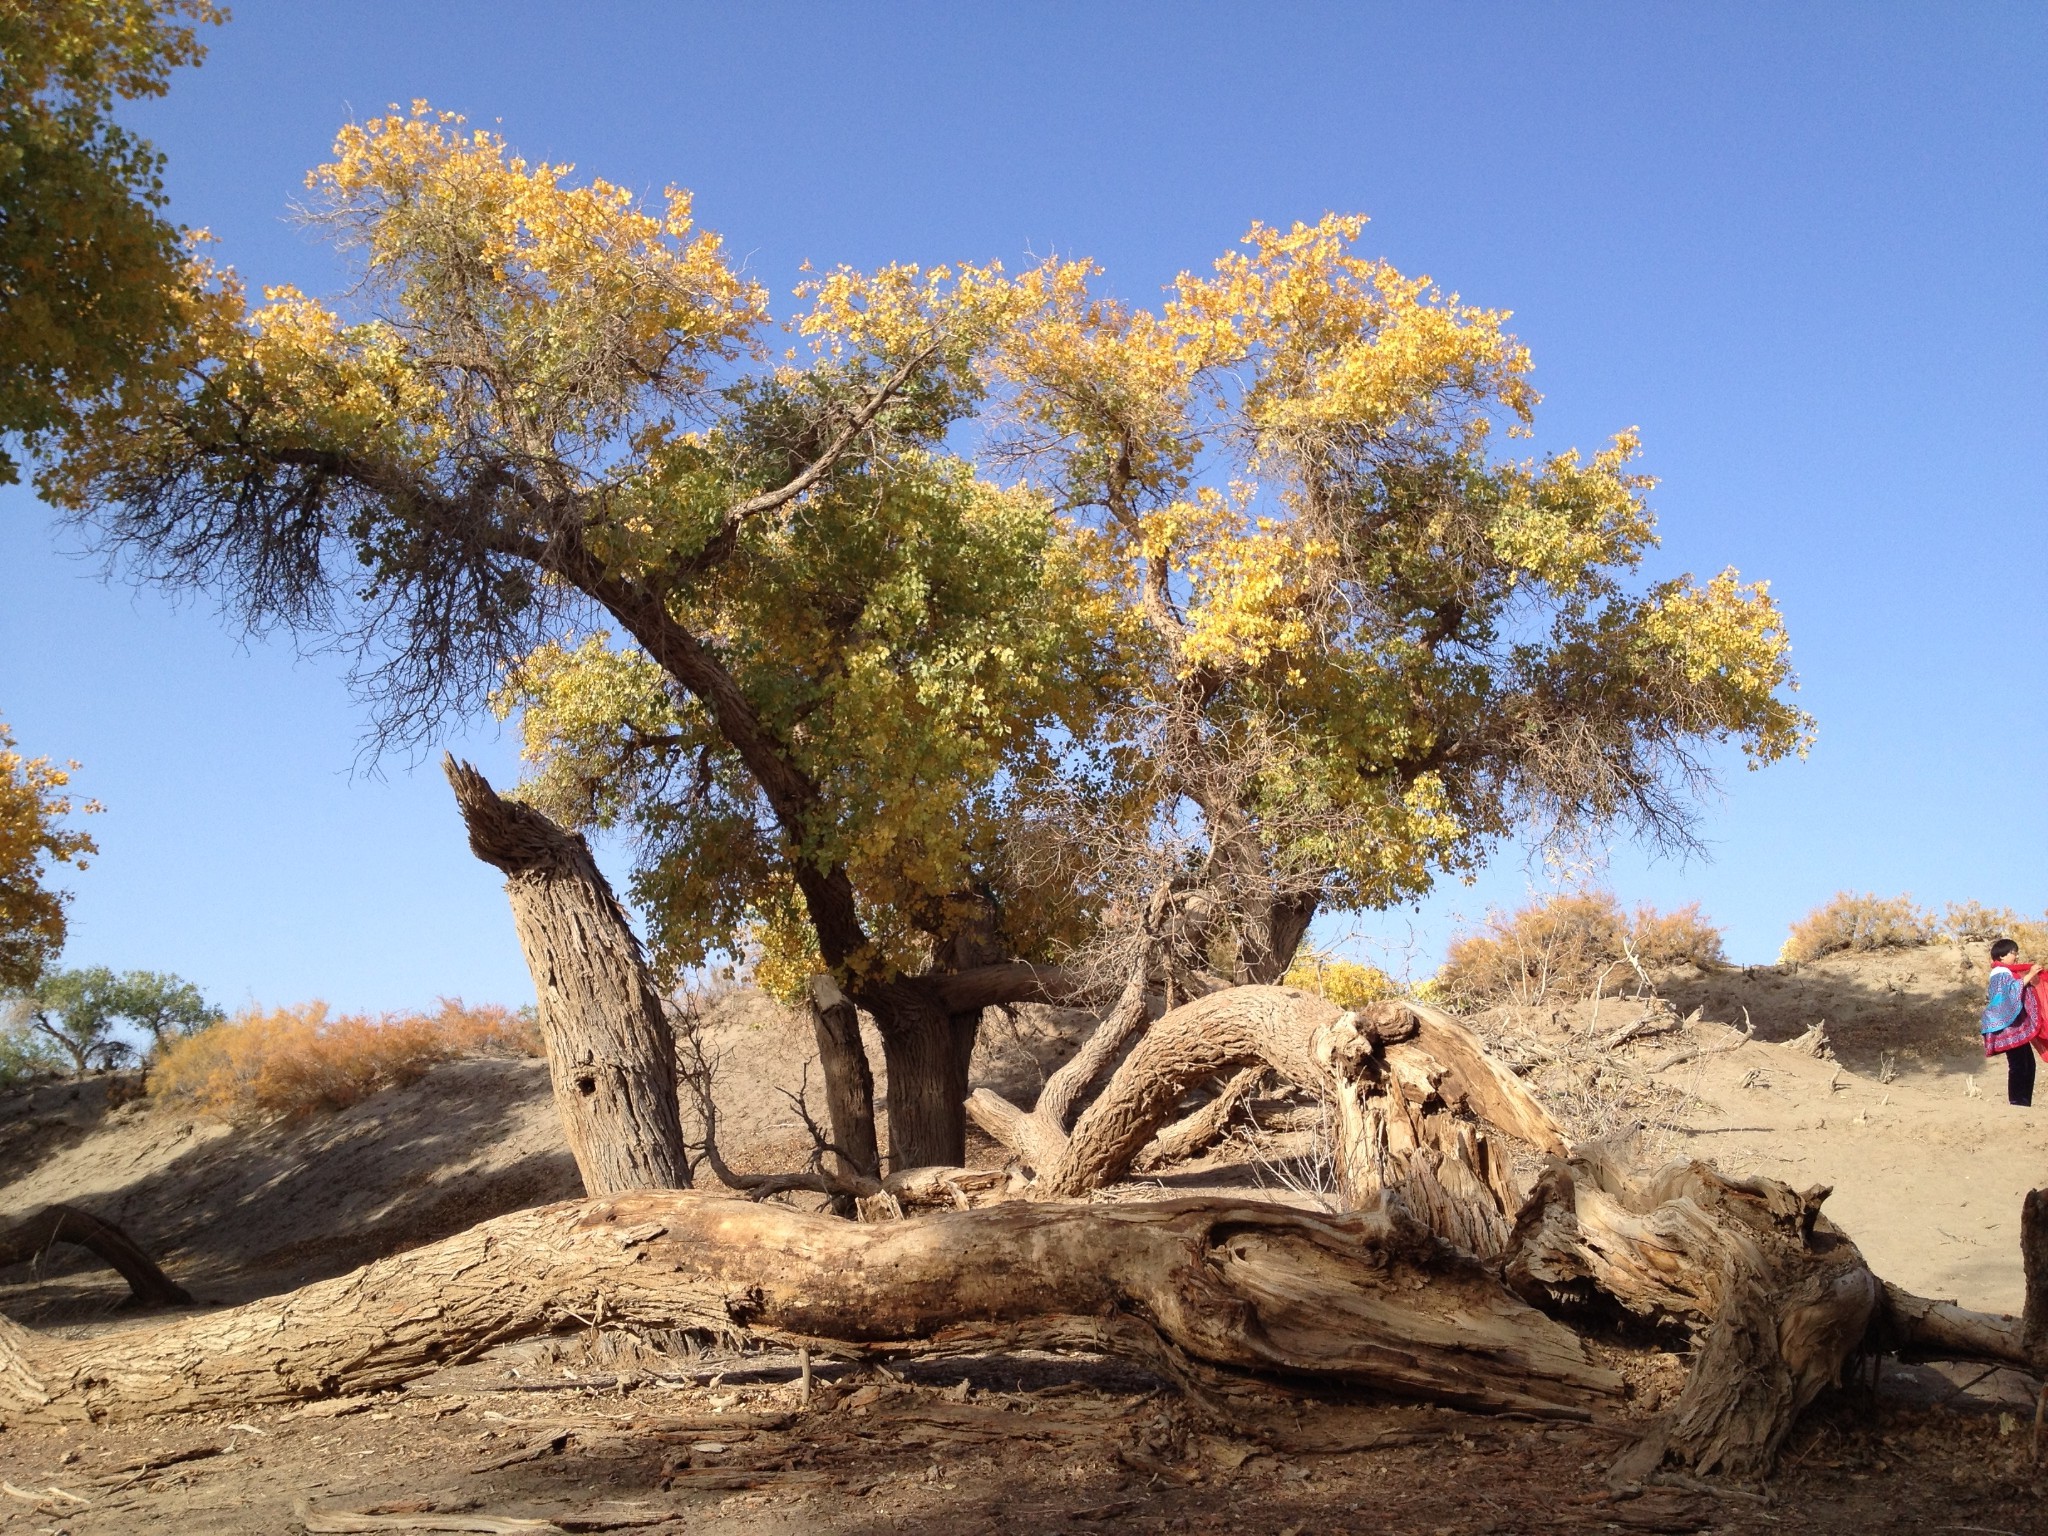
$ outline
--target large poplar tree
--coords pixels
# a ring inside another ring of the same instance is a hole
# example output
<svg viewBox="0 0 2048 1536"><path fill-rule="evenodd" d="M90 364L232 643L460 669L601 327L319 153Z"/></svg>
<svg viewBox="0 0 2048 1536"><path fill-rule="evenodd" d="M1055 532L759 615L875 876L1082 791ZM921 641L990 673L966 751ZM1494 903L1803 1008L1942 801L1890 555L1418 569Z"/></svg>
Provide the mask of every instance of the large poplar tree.
<svg viewBox="0 0 2048 1536"><path fill-rule="evenodd" d="M898 1166L962 1160L967 1061L982 1008L1072 988L1058 962L1119 932L1137 936L1119 952L1170 989L1276 978L1318 910L1381 907L1475 862L1518 825L1636 828L1683 841L1705 747L1726 740L1762 764L1803 744L1781 622L1760 585L1636 577L1654 531L1630 433L1590 456L1507 457L1494 439L1531 430L1530 360L1497 313L1473 308L1358 252L1362 219L1265 230L1148 311L1107 298L1086 263L830 272L805 287L793 350L772 351L768 304L674 191L652 208L420 107L342 131L334 161L313 173L314 218L360 266L347 310L281 289L252 306L229 273L194 271L195 332L176 376L105 402L75 429L47 490L150 579L217 591L253 625L281 623L354 641L384 739L413 740L488 697L522 714L536 804L577 825L629 829L640 851L635 889L664 968L753 945L772 974L823 968L877 1022L889 1060L892 1148Z"/></svg>

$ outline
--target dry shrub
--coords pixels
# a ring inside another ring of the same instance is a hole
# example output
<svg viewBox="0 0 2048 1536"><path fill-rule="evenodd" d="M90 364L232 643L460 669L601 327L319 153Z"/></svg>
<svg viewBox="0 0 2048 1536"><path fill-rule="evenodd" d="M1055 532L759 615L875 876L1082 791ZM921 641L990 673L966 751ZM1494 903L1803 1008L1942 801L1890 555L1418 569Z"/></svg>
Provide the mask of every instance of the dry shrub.
<svg viewBox="0 0 2048 1536"><path fill-rule="evenodd" d="M1863 952L1916 946L1933 942L1941 936L1941 927L1931 914L1917 907L1908 895L1886 898L1843 891L1793 925L1779 955L1781 963L1798 963L1841 952Z"/></svg>
<svg viewBox="0 0 2048 1536"><path fill-rule="evenodd" d="M436 1063L464 1056L540 1054L538 1029L530 1013L491 1005L469 1007L457 999L443 999L433 1014L332 1015L323 1001L269 1010L252 1009L168 1046L151 1080L151 1093L186 1100L201 1111L234 1120L291 1118L348 1107L385 1088L413 1082Z"/></svg>
<svg viewBox="0 0 2048 1536"><path fill-rule="evenodd" d="M1320 996L1342 1008L1354 1009L1398 995L1400 989L1391 977L1377 967L1343 959L1304 947L1297 955L1282 979L1283 983Z"/></svg>
<svg viewBox="0 0 2048 1536"><path fill-rule="evenodd" d="M1554 895L1509 913L1492 911L1479 931L1456 937L1430 991L1451 1007L1470 1010L1508 1003L1527 1006L1560 997L1576 998L1621 985L1636 976L1629 952L1645 970L1687 964L1707 966L1724 960L1720 931L1705 918L1697 902L1664 914L1645 904L1629 917L1611 893L1597 891Z"/></svg>
<svg viewBox="0 0 2048 1536"><path fill-rule="evenodd" d="M1646 969L1665 970L1688 964L1702 969L1726 962L1721 931L1705 917L1700 903L1692 902L1664 914L1647 905L1639 907L1632 921L1630 938L1638 960Z"/></svg>
<svg viewBox="0 0 2048 1536"><path fill-rule="evenodd" d="M1994 908L1973 901L1948 904L1942 927L1949 936L1963 941L1987 941L1999 938L2010 938L2019 944L2022 955L2029 957L2048 955L2048 916L2030 919L2021 917L2011 908Z"/></svg>

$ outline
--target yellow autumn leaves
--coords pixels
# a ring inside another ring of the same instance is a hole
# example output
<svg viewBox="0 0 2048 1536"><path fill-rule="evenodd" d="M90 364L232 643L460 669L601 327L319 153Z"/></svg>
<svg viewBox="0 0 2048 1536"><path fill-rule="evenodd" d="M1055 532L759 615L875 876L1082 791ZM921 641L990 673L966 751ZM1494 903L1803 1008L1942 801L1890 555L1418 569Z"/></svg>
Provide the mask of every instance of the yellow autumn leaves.
<svg viewBox="0 0 2048 1536"><path fill-rule="evenodd" d="M1088 261L829 269L803 283L789 348L771 364L769 301L675 188L649 207L619 186L516 156L500 137L421 104L341 131L332 161L312 172L313 221L360 263L369 305L358 318L284 288L248 308L231 275L193 268L203 342L157 400L111 402L52 482L80 508L177 494L226 502L261 480L367 572L358 593L373 606L432 583L446 558L497 562L478 597L510 634L543 610L555 627L500 662L496 707L519 717L533 797L565 820L630 829L641 849L636 891L665 964L694 964L752 934L778 974L802 975L809 945L795 870L843 872L883 970L918 967L957 932L963 891L996 912L1003 952L1032 958L1084 937L1103 896L1024 880L1009 852L1026 823L1092 819L1125 844L1186 820L1186 798L1237 826L1273 880L1308 881L1334 906L1382 906L1471 863L1533 806L1614 816L1627 800L1553 765L1620 755L1645 774L1676 740L1733 739L1758 763L1800 749L1810 725L1791 703L1787 639L1765 589L1734 578L1631 584L1656 534L1632 431L1591 453L1508 458L1494 440L1533 431L1532 361L1506 320L1361 252L1361 216L1265 227L1147 308L1111 294ZM643 599L702 650L807 799L801 825L771 808L718 708L613 623L563 624L571 589L617 617Z"/></svg>
<svg viewBox="0 0 2048 1536"><path fill-rule="evenodd" d="M28 758L18 750L8 725L0 719L0 989L13 990L30 988L45 966L62 948L65 935L65 895L46 885L49 864L68 863L82 870L88 856L98 851L90 835L64 822L74 809L87 814L101 809L96 802L75 803L68 791L69 770L44 758Z"/></svg>

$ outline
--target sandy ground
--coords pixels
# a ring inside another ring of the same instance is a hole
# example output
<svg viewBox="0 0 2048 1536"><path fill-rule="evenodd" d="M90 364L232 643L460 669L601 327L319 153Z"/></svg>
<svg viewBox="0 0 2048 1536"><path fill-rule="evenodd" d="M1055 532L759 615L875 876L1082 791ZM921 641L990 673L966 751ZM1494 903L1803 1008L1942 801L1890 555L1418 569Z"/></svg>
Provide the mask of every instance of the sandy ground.
<svg viewBox="0 0 2048 1536"><path fill-rule="evenodd" d="M822 1361L807 1405L788 1357L708 1353L708 1343L605 1333L523 1345L392 1394L238 1417L80 1430L0 1429L0 1533L514 1529L809 1532L1109 1530L1492 1533L1646 1530L2048 1533L2040 1470L2028 1461L2034 1383L2013 1373L1889 1367L1879 1390L1826 1398L1797 1430L1780 1475L1762 1494L1671 1487L1616 1501L1601 1476L1631 1424L1676 1390L1684 1361L1643 1345L1613 1354L1638 1391L1614 1424L1549 1425L1249 1389L1212 1421L1154 1382L1103 1361L1004 1358L924 1363L902 1372ZM1665 980L1667 1004L1609 999L1500 1021L1506 1049L1569 1056L1579 1075L1559 1102L1591 1129L1636 1137L1644 1154L1694 1156L1834 1191L1828 1208L1887 1279L1991 1311L2020 1306L2017 1217L2023 1191L2048 1181L2048 1113L2007 1107L2001 1066L1974 1055L1975 956L1943 949ZM272 1293L516 1207L577 1193L539 1062L467 1060L337 1115L286 1128L232 1129L134 1101L109 1078L0 1097L0 1215L63 1199L122 1223L208 1304ZM711 1010L730 1156L744 1168L789 1166L807 1143L784 1091L818 1090L806 1023L742 993ZM0 1274L0 1314L63 1331L139 1326L110 1275L64 1255ZM974 1075L1025 1101L1087 1027L1074 1014L1026 1010L989 1021ZM1256 1159L1236 1140L1190 1167L1110 1196L1257 1184L1283 1200L1314 1199L1278 1176L1311 1133L1281 1130ZM1818 1059L1778 1043L1827 1018L1836 1059ZM1267 1127L1304 1124L1299 1107L1274 1099L1257 1108Z"/></svg>

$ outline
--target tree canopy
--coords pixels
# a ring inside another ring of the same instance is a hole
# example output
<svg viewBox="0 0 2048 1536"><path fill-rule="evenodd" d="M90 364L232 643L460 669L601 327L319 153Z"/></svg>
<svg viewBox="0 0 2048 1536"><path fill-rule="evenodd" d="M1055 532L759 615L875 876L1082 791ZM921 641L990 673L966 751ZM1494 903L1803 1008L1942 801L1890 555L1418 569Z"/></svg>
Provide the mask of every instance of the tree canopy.
<svg viewBox="0 0 2048 1536"><path fill-rule="evenodd" d="M163 218L162 156L112 117L117 102L164 94L171 70L203 58L197 27L226 19L212 0L0 0L0 361L0 439L14 437L36 446L64 428L81 406L165 361L186 319L185 259L180 232ZM18 464L0 445L0 484L17 479Z"/></svg>
<svg viewBox="0 0 2048 1536"><path fill-rule="evenodd" d="M231 274L194 268L195 324L175 374L102 402L71 433L49 490L155 579L218 590L254 625L284 622L352 640L385 739L410 740L486 696L520 716L538 804L577 825L629 829L640 849L636 890L667 968L757 945L767 976L830 969L881 1025L895 1084L963 1071L980 1007L1045 992L1044 964L1119 935L1142 935L1148 963L1224 981L1277 979L1318 909L1383 907L1475 862L1516 826L1634 827L1682 843L1708 744L1733 741L1758 765L1803 747L1782 623L1761 584L1637 576L1655 532L1633 432L1595 452L1509 458L1494 443L1534 429L1530 360L1505 320L1361 253L1362 218L1252 231L1206 275L1184 274L1154 310L1125 304L1088 262L826 271L802 287L793 347L774 353L768 302L674 189L652 207L420 105L343 131L309 217L359 262L363 282L348 312L282 288L252 306Z"/></svg>
<svg viewBox="0 0 2048 1536"><path fill-rule="evenodd" d="M224 1011L206 1001L196 986L173 974L142 971L120 973L101 967L47 971L21 998L23 1021L31 1041L61 1055L79 1077L96 1068L116 1067L135 1056L135 1046L116 1032L122 1024L149 1036L152 1050L225 1019Z"/></svg>
<svg viewBox="0 0 2048 1536"><path fill-rule="evenodd" d="M42 757L28 758L18 751L10 727L0 719L0 992L33 988L46 965L61 951L65 940L68 894L47 884L52 865L63 863L81 869L97 849L90 835L66 822L73 812L92 813L101 809L96 802L76 803L68 790L70 771L79 765L59 766Z"/></svg>

